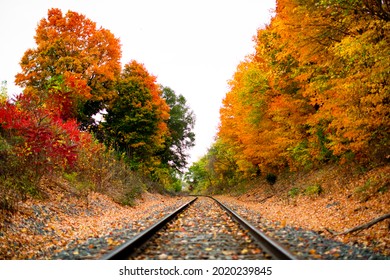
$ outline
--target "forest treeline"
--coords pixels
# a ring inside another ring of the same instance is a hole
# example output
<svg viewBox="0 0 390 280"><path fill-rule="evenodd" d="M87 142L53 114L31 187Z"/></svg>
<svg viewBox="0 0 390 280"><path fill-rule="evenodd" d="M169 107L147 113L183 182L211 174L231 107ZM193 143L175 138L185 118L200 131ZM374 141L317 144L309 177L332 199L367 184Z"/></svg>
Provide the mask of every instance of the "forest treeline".
<svg viewBox="0 0 390 280"><path fill-rule="evenodd" d="M36 29L35 41L36 46L26 51L20 61L21 71L16 75L15 84L23 88L23 92L11 100L8 96L6 82L2 83L0 98L0 209L13 209L16 203L30 195L42 196L45 192L41 184L53 178L66 180L81 193L96 191L109 194L116 200L126 204L131 203L135 196L152 185L156 185L172 191L180 191L182 184L180 178L188 159L187 151L194 145L195 136L193 131L195 116L184 97L175 93L171 88L157 84L156 77L150 74L142 63L131 61L122 67L120 41L108 30L98 26L84 15L71 11L64 14L58 9L50 9L46 18L41 19Z"/></svg>
<svg viewBox="0 0 390 280"><path fill-rule="evenodd" d="M205 156L191 166L187 175L187 181L199 190L210 189L219 190L232 186L246 178L264 176L270 184L275 182L278 174L284 171L309 170L328 163L347 164L357 164L368 168L388 163L390 158L389 141L389 122L390 22L390 1L362 0L277 0L275 14L269 25L257 31L254 53L247 56L238 66L229 84L230 88L225 97L220 112L220 125L216 140Z"/></svg>

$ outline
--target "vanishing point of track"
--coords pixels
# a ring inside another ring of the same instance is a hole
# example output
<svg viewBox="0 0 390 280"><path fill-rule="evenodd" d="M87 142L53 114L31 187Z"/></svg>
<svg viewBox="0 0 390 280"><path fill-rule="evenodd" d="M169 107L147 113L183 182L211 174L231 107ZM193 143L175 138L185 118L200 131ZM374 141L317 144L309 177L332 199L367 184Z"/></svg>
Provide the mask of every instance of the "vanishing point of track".
<svg viewBox="0 0 390 280"><path fill-rule="evenodd" d="M141 259L285 259L296 259L295 256L274 240L256 228L222 203L211 197L195 197L136 236L102 257L106 260Z"/></svg>

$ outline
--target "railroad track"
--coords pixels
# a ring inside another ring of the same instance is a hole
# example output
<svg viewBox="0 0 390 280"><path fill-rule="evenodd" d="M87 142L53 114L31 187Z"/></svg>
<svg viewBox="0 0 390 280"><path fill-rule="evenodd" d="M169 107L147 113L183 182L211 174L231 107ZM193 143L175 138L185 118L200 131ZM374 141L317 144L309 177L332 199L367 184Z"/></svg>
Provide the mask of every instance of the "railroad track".
<svg viewBox="0 0 390 280"><path fill-rule="evenodd" d="M211 197L195 197L135 237L102 257L103 260L144 259L296 259L295 256L274 240L256 228L222 203Z"/></svg>

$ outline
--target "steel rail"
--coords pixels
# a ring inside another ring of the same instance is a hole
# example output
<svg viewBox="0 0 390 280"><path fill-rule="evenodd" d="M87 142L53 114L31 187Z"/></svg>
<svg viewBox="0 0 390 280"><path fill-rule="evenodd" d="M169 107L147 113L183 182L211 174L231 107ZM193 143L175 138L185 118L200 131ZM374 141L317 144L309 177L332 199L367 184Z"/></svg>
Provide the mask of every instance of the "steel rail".
<svg viewBox="0 0 390 280"><path fill-rule="evenodd" d="M255 227L248 221L238 215L236 212L229 208L221 202L213 197L208 196L218 203L220 207L226 211L231 217L241 225L244 229L248 230L252 237L257 241L259 246L267 253L273 258L279 260L296 260L297 258L290 252L286 249L279 243L275 240L271 238L261 231Z"/></svg>
<svg viewBox="0 0 390 280"><path fill-rule="evenodd" d="M197 198L196 196L194 199L186 203L175 210L171 213L167 215L156 223L131 239L116 248L110 252L104 255L101 259L104 260L124 260L128 258L133 252L147 241L157 232L164 227L167 223L171 221L176 217L184 210L192 204Z"/></svg>

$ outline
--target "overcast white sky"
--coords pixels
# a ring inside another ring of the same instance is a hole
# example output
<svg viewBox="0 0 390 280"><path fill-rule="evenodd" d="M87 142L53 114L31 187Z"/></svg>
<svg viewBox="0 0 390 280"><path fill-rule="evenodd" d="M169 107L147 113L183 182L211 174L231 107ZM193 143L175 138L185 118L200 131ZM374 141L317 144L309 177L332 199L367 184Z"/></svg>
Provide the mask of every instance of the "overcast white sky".
<svg viewBox="0 0 390 280"><path fill-rule="evenodd" d="M196 146L191 152L191 162L196 160L205 153L213 141L218 125L221 102L228 89L227 82L233 75L238 64L247 55L253 52L253 38L257 29L265 26L270 20L275 4L275 0L126 0L112 0L108 1L94 0L51 0L0 0L0 81L7 80L9 94L18 93L22 91L13 85L15 74L20 71L19 62L27 48L35 48L35 43L33 38L39 20L47 16L47 10L51 8L60 8L64 14L69 10L84 14L98 25L110 30L122 43L122 65L134 59L144 64L148 71L157 77L158 83L171 88L178 94L183 94L196 115Z"/></svg>

